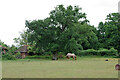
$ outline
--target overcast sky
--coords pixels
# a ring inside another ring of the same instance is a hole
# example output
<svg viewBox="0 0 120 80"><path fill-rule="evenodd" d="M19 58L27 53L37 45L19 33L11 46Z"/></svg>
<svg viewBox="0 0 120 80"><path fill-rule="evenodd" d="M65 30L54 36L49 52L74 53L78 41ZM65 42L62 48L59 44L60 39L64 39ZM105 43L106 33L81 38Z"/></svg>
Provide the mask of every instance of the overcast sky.
<svg viewBox="0 0 120 80"><path fill-rule="evenodd" d="M0 40L1 40L6 44L10 45L14 44L13 38L19 37L19 32L21 32L25 27L25 20L32 20L39 19L43 19L49 16L49 13L52 9L53 11L55 6L62 4L66 7L66 6L70 5L75 6L73 5L78 5L82 8L82 12L85 12L87 14L87 18L90 22L91 25L95 25L97 27L99 22L101 21L105 21L106 15L108 15L110 13L118 12L118 3L120 0L0 0Z"/></svg>

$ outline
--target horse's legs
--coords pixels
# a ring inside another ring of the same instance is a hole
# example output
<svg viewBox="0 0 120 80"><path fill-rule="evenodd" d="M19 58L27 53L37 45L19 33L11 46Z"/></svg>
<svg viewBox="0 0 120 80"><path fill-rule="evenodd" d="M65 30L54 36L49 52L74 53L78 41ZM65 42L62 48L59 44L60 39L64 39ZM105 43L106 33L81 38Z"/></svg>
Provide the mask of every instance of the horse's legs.
<svg viewBox="0 0 120 80"><path fill-rule="evenodd" d="M75 59L76 61L76 57L75 55Z"/></svg>
<svg viewBox="0 0 120 80"><path fill-rule="evenodd" d="M73 55L73 59L74 61L74 57Z"/></svg>

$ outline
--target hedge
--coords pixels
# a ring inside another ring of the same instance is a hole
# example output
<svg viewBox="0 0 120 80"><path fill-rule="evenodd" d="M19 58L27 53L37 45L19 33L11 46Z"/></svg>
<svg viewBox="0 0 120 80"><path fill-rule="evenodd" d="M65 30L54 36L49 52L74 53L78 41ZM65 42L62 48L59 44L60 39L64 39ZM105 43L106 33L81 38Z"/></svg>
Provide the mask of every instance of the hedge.
<svg viewBox="0 0 120 80"><path fill-rule="evenodd" d="M91 49L83 50L79 51L78 55L80 56L93 55L106 56L118 56L118 51L116 49L112 48L110 49L101 49L97 50Z"/></svg>

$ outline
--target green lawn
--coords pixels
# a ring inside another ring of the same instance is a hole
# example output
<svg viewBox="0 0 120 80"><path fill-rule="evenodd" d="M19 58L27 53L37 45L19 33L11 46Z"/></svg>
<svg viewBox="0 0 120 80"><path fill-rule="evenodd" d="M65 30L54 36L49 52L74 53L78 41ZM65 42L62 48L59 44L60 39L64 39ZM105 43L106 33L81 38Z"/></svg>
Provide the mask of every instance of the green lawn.
<svg viewBox="0 0 120 80"><path fill-rule="evenodd" d="M73 59L68 60L66 59L55 61L50 60L32 59L29 62L27 59L23 60L11 61L3 61L2 66L2 77L5 78L118 78L118 71L115 70L115 64L119 63L117 59L109 58L109 61L105 61L106 58L80 58L75 61L71 60Z"/></svg>

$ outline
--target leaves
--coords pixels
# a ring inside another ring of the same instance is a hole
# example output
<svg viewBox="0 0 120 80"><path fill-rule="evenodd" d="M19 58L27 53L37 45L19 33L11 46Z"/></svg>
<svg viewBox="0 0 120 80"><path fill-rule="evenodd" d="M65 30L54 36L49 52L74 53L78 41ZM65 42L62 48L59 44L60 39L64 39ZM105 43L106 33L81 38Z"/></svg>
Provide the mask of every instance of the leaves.
<svg viewBox="0 0 120 80"><path fill-rule="evenodd" d="M113 13L108 15L107 14L106 22L104 23L101 22L99 25L98 30L99 28L99 35L101 36L98 36L99 40L101 44L106 44L102 46L105 48L109 48L113 47L119 51L120 53L120 27L119 23L120 23L119 19L120 15L119 13Z"/></svg>
<svg viewBox="0 0 120 80"><path fill-rule="evenodd" d="M26 21L26 27L28 28L27 32L28 31L30 32L29 43L35 41L37 49L38 52L44 54L44 52L53 52L51 53L58 52L65 52L63 53L69 52L73 52L77 53L79 50L91 48L95 48L97 46L91 46L91 44L93 44L97 43L97 37L95 33L94 34L95 28L87 24L88 22L88 20L86 18L86 14L81 12L81 8L78 7L80 6L71 6L71 5L66 8L65 9L64 5L57 5L59 6L55 7L55 10L52 10L49 15L50 15L50 17L43 19L45 20L40 20Z"/></svg>

